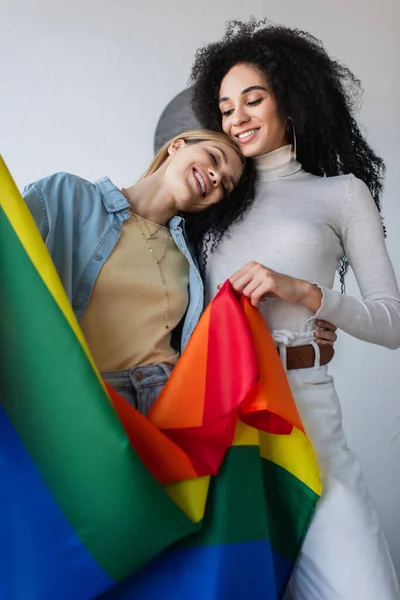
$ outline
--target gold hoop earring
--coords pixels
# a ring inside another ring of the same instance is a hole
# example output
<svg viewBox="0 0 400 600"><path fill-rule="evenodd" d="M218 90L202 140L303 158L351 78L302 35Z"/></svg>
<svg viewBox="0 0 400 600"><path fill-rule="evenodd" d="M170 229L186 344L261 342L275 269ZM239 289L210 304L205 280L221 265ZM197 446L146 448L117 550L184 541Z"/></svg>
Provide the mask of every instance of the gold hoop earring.
<svg viewBox="0 0 400 600"><path fill-rule="evenodd" d="M297 141L294 123L292 118L290 118L290 119L292 126L293 143L292 144L293 155L295 160L297 159Z"/></svg>

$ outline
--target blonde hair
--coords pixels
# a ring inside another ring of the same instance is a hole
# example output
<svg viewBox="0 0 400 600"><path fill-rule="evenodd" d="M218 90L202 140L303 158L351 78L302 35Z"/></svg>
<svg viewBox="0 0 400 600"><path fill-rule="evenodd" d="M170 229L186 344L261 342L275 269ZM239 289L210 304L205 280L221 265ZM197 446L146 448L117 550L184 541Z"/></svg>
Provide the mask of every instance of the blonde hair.
<svg viewBox="0 0 400 600"><path fill-rule="evenodd" d="M205 141L216 142L224 144L236 151L244 165L245 159L241 153L239 148L228 136L223 133L204 129L205 130L198 129L200 130L188 130L176 136L166 143L157 153L141 179L143 179L151 175L159 169L169 156L168 150L171 144L178 140L183 139L187 144Z"/></svg>

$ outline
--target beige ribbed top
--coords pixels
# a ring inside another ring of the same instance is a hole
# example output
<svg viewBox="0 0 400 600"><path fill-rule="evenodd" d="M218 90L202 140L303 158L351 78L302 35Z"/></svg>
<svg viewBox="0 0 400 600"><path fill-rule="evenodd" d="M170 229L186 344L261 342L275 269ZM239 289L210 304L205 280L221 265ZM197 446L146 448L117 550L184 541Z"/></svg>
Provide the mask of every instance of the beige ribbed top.
<svg viewBox="0 0 400 600"><path fill-rule="evenodd" d="M97 278L87 309L80 324L99 371L112 371L126 369L135 366L157 364L161 362L175 363L178 355L171 345L171 333L184 316L188 303L189 264L173 240L167 227L163 227L134 215L123 223L120 238ZM165 254L160 264L167 291L167 298L164 292L164 287L154 257L159 260L165 249ZM149 249L141 231L148 237L152 236L148 241L153 250L153 255Z"/></svg>

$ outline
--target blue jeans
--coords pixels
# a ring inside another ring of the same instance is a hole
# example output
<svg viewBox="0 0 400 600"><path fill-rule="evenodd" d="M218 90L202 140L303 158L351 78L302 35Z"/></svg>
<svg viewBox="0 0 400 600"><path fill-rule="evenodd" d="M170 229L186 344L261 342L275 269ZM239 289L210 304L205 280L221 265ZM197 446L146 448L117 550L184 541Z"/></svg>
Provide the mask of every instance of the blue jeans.
<svg viewBox="0 0 400 600"><path fill-rule="evenodd" d="M143 415L147 415L163 388L173 369L172 365L165 363L161 363L157 365L147 365L136 367L126 370L107 372L102 372L103 379L112 387L135 408Z"/></svg>

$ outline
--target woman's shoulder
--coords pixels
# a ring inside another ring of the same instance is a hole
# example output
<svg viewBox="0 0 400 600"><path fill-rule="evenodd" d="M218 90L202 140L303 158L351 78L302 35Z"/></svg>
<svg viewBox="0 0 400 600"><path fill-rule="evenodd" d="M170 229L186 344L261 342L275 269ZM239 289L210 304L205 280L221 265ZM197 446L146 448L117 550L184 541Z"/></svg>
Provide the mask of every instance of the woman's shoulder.
<svg viewBox="0 0 400 600"><path fill-rule="evenodd" d="M308 181L312 185L328 188L328 187L345 188L350 186L353 180L357 180L361 183L364 183L358 179L352 174L343 174L332 176L325 176L315 175L304 170L302 170L300 176L304 181Z"/></svg>
<svg viewBox="0 0 400 600"><path fill-rule="evenodd" d="M303 170L299 180L303 182L304 186L321 193L328 198L334 198L346 202L352 199L362 199L371 198L370 192L366 184L352 173L333 176L320 176L314 175Z"/></svg>
<svg viewBox="0 0 400 600"><path fill-rule="evenodd" d="M50 213L71 212L76 216L86 209L90 211L97 205L103 205L101 192L96 184L82 178L82 177L66 172L58 172L37 180L24 188L22 195L28 204L39 203L46 212Z"/></svg>
<svg viewBox="0 0 400 600"><path fill-rule="evenodd" d="M62 192L69 193L78 189L92 191L95 189L94 184L74 174L66 172L57 172L39 179L28 185L24 189L24 193L33 187L38 193L47 193Z"/></svg>

